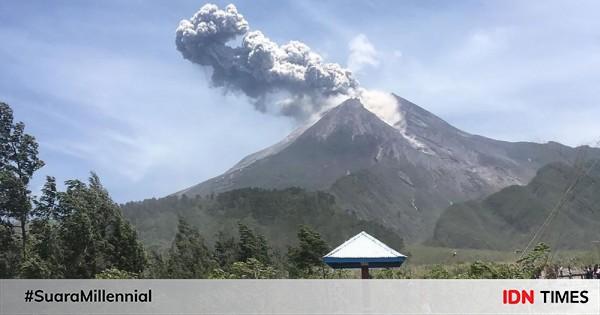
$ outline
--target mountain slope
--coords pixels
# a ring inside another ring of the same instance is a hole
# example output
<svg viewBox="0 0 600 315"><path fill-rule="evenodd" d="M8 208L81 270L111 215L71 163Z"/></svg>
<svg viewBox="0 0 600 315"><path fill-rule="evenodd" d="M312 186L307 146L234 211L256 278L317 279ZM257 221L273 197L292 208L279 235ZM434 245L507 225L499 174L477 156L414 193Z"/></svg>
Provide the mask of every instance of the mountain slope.
<svg viewBox="0 0 600 315"><path fill-rule="evenodd" d="M191 198L172 196L159 199L151 199L139 202L132 202L122 205L123 213L136 228L141 239L148 247L167 248L175 235L178 218L185 218L187 222L199 229L210 242L214 241L214 237L219 231L234 236L237 232L237 223L242 222L263 233L272 247L279 252L285 252L287 246L293 245L297 240L296 234L300 225L307 225L320 233L330 246L335 246L363 230L369 231L393 247L400 250L403 246L403 239L392 230L376 223L361 220L352 215L343 213L336 204L332 195L322 192L310 192L297 188L290 188L282 190L268 190L252 188L246 188L222 193L216 196Z"/></svg>
<svg viewBox="0 0 600 315"><path fill-rule="evenodd" d="M329 111L313 125L297 131L279 144L247 157L224 174L180 192L179 196L207 195L245 187L280 188L296 186L311 190L328 190L337 197L337 201L346 210L365 220L375 220L397 230L410 242L424 240L431 236L436 221L443 210L453 203L481 197L511 185L527 183L535 174L536 170L550 162L572 163L577 158L577 150L560 144L514 143L493 140L461 131L418 106L395 95L401 120L392 127L364 108L359 99L350 99ZM585 148L591 155L600 156L599 150Z"/></svg>
<svg viewBox="0 0 600 315"><path fill-rule="evenodd" d="M555 216L539 236L541 241L548 243L554 248L589 249L592 241L600 239L600 169L600 164L591 160L581 170L562 163L552 163L542 168L527 186L511 186L480 201L470 201L450 206L440 218L436 226L433 239L436 244L452 247L509 250L521 249L526 245L553 210L556 209ZM564 196L565 204L557 209L557 205Z"/></svg>

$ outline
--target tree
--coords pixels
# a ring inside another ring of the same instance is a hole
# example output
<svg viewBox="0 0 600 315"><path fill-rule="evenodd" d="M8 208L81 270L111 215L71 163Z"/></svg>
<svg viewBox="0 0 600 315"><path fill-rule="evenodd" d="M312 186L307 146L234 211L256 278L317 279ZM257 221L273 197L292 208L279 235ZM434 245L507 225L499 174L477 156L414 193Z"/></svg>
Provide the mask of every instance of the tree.
<svg viewBox="0 0 600 315"><path fill-rule="evenodd" d="M95 279L137 279L138 275L137 274L126 271L120 270L116 268L112 268L102 271L102 272L95 275Z"/></svg>
<svg viewBox="0 0 600 315"><path fill-rule="evenodd" d="M215 263L210 252L198 230L193 228L184 220L180 218L178 225L178 230L174 240L169 251L169 257L167 265L167 270L169 278L183 278L187 279L202 278L207 278L215 266Z"/></svg>
<svg viewBox="0 0 600 315"><path fill-rule="evenodd" d="M144 250L134 230L122 216L119 206L112 201L108 193L101 184L98 176L92 173L87 184L75 179L65 182L67 189L64 193L56 190L56 180L52 177L48 177L40 198L36 200L32 198L28 185L34 173L45 164L38 157L38 145L34 137L25 133L25 125L21 122L15 123L12 110L6 103L0 103L0 244L2 248L0 255L0 274L13 276L18 272L21 277L52 278L92 278L99 272L109 269L117 269L126 272L139 273L143 270L146 260ZM19 240L15 235L15 228L20 228L20 254L15 256L15 242Z"/></svg>
<svg viewBox="0 0 600 315"><path fill-rule="evenodd" d="M550 251L550 247L544 243L540 243L535 246L533 250L528 253L522 258L517 261L521 268L524 278L531 278L529 279L539 278L543 269L547 266Z"/></svg>
<svg viewBox="0 0 600 315"><path fill-rule="evenodd" d="M233 263L229 271L225 271L221 269L216 269L211 273L210 278L215 279L272 279L277 278L277 271L274 267L264 264L258 260L254 258L250 258L244 262L238 261Z"/></svg>
<svg viewBox="0 0 600 315"><path fill-rule="evenodd" d="M228 237L224 232L220 231L216 236L216 239L214 249L214 253L215 259L221 268L226 270L235 262L238 255L238 247L236 241L234 237Z"/></svg>
<svg viewBox="0 0 600 315"><path fill-rule="evenodd" d="M270 251L270 248L266 239L263 235L257 232L255 232L257 244L257 252L255 256L256 259L258 260L262 263L268 265L272 263L272 259Z"/></svg>
<svg viewBox="0 0 600 315"><path fill-rule="evenodd" d="M263 235L255 231L250 230L248 226L239 222L238 227L239 237L240 237L238 245L239 249L238 257L238 261L244 262L251 258L255 258L265 264L271 264L271 259L269 251L269 247L266 240Z"/></svg>
<svg viewBox="0 0 600 315"><path fill-rule="evenodd" d="M19 272L20 278L49 279L64 278L63 247L63 243L60 238L57 222L42 218L34 218L30 226L30 235L27 246L27 255L21 263Z"/></svg>
<svg viewBox="0 0 600 315"><path fill-rule="evenodd" d="M42 188L42 195L38 199L34 200L35 207L32 212L33 216L39 219L49 219L58 220L64 217L59 211L58 202L58 194L56 184L56 179L51 176L46 176L46 182Z"/></svg>
<svg viewBox="0 0 600 315"><path fill-rule="evenodd" d="M16 208L24 201L20 198L25 195L19 191L20 186L13 176L8 172L0 170L0 259L0 278L9 278L13 277L17 274L19 262L23 253L22 246L19 245L19 241L10 217L9 218L10 210Z"/></svg>
<svg viewBox="0 0 600 315"><path fill-rule="evenodd" d="M119 219L114 222L114 230L108 241L111 243L114 248L110 253L110 258L114 266L118 266L119 270L135 274L139 274L144 270L147 260L145 256L145 251L143 246L137 239L137 235L134 229L126 220L119 216Z"/></svg>
<svg viewBox="0 0 600 315"><path fill-rule="evenodd" d="M235 262L232 266L231 270L232 278L241 279L272 279L277 277L277 271L271 266L267 265L263 263L257 259L253 258L249 258L246 262Z"/></svg>
<svg viewBox="0 0 600 315"><path fill-rule="evenodd" d="M467 277L473 279L496 279L501 278L494 264L483 262L478 260L474 262L470 265L467 273Z"/></svg>
<svg viewBox="0 0 600 315"><path fill-rule="evenodd" d="M19 222L19 226L21 233L21 246L22 254L25 255L27 240L27 225L31 209L31 192L27 187L35 171L43 167L44 163L38 156L38 145L34 137L25 133L25 126L23 122L14 123L14 119L12 110L8 104L0 102L0 213L1 223L12 228L13 224L12 221Z"/></svg>
<svg viewBox="0 0 600 315"><path fill-rule="evenodd" d="M67 188L66 192L61 193L61 207L68 214L61 223L60 228L60 235L61 239L64 243L64 261L66 269L65 274L65 278L93 278L97 272L104 270L108 266L98 266L96 260L102 261L98 248L102 240L96 236L92 210L94 206L89 204L87 197L87 188L83 182L76 180L66 182Z"/></svg>
<svg viewBox="0 0 600 315"><path fill-rule="evenodd" d="M56 214L56 210L58 205L58 196L55 178L51 177L47 177L47 181L42 189L42 194L39 199L33 201L35 206L31 212L33 217L29 225L29 234L25 256L19 267L19 274L21 278L33 278L37 279L44 278L61 278L64 276L63 253L63 244L60 238L59 231L59 219Z"/></svg>
<svg viewBox="0 0 600 315"><path fill-rule="evenodd" d="M20 256L20 248L18 242L15 238L13 233L12 228L4 225L0 225L0 279L13 278L17 272L17 268Z"/></svg>
<svg viewBox="0 0 600 315"><path fill-rule="evenodd" d="M167 260L163 254L156 250L151 250L149 253L149 260L147 266L144 271L143 278L158 279L164 278L168 278L168 271Z"/></svg>
<svg viewBox="0 0 600 315"><path fill-rule="evenodd" d="M94 278L96 274L108 269L114 268L128 272L138 274L143 271L146 261L145 252L132 227L122 216L119 206L113 202L108 193L101 184L97 174L91 173L88 185L78 180L65 181L66 191L57 193L58 205L53 213L57 218L60 239L62 243L64 272L65 278Z"/></svg>
<svg viewBox="0 0 600 315"><path fill-rule="evenodd" d="M318 232L312 230L307 226L301 225L297 235L299 243L297 247L289 248L288 253L289 271L291 277L309 277L313 275L316 267L323 267L322 257L328 252L329 248Z"/></svg>

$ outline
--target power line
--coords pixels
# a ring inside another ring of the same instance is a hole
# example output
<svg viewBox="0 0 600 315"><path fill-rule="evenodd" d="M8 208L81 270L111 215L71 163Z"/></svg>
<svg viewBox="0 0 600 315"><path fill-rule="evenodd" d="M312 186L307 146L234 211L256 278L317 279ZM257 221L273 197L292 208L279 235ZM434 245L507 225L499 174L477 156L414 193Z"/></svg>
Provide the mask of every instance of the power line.
<svg viewBox="0 0 600 315"><path fill-rule="evenodd" d="M572 193L576 186L583 177L589 175L591 171L597 164L600 160L596 158L593 163L587 171L583 172L578 172L578 174L562 196L552 209L542 224L537 230L526 246L523 250L519 258L522 259L526 254L530 247L536 239L545 229L552 221L555 218L559 211L564 205L568 199L569 195ZM585 154L584 150L580 151L581 155ZM576 159L576 165L578 160L580 160L579 155ZM597 147L600 143L600 140L596 144ZM586 161L582 156L581 161ZM582 166L582 171L584 170L584 166ZM581 162L582 165L585 163Z"/></svg>

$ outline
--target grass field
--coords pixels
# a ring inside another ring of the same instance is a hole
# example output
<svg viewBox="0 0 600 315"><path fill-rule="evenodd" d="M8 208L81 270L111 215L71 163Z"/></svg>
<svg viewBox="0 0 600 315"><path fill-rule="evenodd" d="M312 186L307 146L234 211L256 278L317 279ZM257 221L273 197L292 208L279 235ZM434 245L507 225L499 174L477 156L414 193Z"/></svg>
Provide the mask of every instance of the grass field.
<svg viewBox="0 0 600 315"><path fill-rule="evenodd" d="M419 245L408 245L404 250L404 254L409 256L407 260L400 268L391 270L378 269L372 272L375 278L414 279L430 279L471 278L470 271L473 262L478 261L486 263L494 263L496 270L500 270L497 264L514 265L520 257L520 253L504 251L466 249L457 249ZM600 263L600 251L596 247L588 250L550 252L549 265L569 267L579 270L585 266ZM359 277L356 272L353 277Z"/></svg>
<svg viewBox="0 0 600 315"><path fill-rule="evenodd" d="M481 250L475 249L457 249L419 245L408 245L405 250L404 254L410 256L405 264L409 266L430 265L434 264L449 265L473 262L478 260L481 261L503 263L507 263L516 262L521 254L510 251ZM564 264L583 265L600 263L600 253L597 249L590 247L590 250L565 250L551 253L551 263Z"/></svg>

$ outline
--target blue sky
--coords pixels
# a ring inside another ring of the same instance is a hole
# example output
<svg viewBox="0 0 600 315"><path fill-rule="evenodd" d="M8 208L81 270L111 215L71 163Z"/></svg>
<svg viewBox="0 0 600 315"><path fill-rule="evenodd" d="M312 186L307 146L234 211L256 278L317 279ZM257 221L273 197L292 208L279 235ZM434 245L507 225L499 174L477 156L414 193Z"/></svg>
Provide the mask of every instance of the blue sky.
<svg viewBox="0 0 600 315"><path fill-rule="evenodd" d="M295 128L292 119L256 112L244 96L228 94L208 86L209 72L183 59L174 46L175 29L182 18L190 18L205 2L196 1L1 1L0 6L0 99L13 107L17 119L26 122L28 131L39 140L42 158L48 164L38 173L33 189L37 189L47 174L62 180L87 177L90 170L95 170L118 202L163 196L220 174L246 155L277 142ZM503 140L544 142L554 140L570 145L593 144L600 139L600 87L600 1L343 1L253 1L233 2L249 22L251 29L260 30L279 44L295 39L304 42L331 62L347 65L357 42L364 58L354 62L355 75L364 87L393 92L420 105L465 131ZM221 7L231 2L213 1Z"/></svg>

